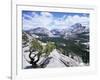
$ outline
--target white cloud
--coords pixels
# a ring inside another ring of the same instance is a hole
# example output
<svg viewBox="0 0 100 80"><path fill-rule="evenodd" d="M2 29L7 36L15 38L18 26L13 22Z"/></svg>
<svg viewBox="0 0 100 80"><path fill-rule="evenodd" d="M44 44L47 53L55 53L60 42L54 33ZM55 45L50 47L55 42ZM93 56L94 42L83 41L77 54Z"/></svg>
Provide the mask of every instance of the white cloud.
<svg viewBox="0 0 100 80"><path fill-rule="evenodd" d="M63 28L68 28L72 25L76 23L81 23L83 25L88 26L89 24L89 18L88 17L76 15L72 16L67 16L65 15L61 18L56 18L58 17L54 18L56 17L52 15L54 14L47 12L42 12L39 14L38 14L34 12L33 12L31 16L29 15L23 15L25 16L29 18L30 19L27 19L23 18L23 29L26 30L38 27L45 27L49 29L56 28L60 29Z"/></svg>
<svg viewBox="0 0 100 80"><path fill-rule="evenodd" d="M54 20L54 26L56 26L58 28L70 28L70 26L74 25L76 23L80 23L84 26L87 26L88 28L89 24L89 18L88 17L84 17L76 15L72 16L69 16L59 19Z"/></svg>
<svg viewBox="0 0 100 80"><path fill-rule="evenodd" d="M89 25L89 19L90 18L81 16L75 15L73 16L68 16L65 21L66 25L69 26L70 26L76 23L80 23L84 26L88 27Z"/></svg>
<svg viewBox="0 0 100 80"><path fill-rule="evenodd" d="M41 12L41 14L39 15L34 12L33 11L32 16L27 15L29 16L26 15L24 15L30 18L30 20L28 20L24 18L23 19L23 29L27 30L30 29L38 27L47 27L52 23L53 19L53 15L51 13L45 12Z"/></svg>
<svg viewBox="0 0 100 80"><path fill-rule="evenodd" d="M52 17L53 15L51 13L47 12L41 12L41 16L48 17Z"/></svg>

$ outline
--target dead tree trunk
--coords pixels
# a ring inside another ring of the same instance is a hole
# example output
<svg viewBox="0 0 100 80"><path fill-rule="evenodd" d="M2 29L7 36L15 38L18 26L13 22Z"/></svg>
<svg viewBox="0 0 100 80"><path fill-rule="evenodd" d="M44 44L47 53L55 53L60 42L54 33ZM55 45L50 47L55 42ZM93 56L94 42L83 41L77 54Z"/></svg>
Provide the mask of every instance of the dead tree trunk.
<svg viewBox="0 0 100 80"><path fill-rule="evenodd" d="M31 54L32 56L32 52L34 52L34 50L29 50L30 53L29 54L30 61L27 62L33 65L31 66L34 68L35 68L39 67L37 63L40 59L40 57L39 53L35 54L32 58ZM35 57L37 57L37 60L35 60Z"/></svg>

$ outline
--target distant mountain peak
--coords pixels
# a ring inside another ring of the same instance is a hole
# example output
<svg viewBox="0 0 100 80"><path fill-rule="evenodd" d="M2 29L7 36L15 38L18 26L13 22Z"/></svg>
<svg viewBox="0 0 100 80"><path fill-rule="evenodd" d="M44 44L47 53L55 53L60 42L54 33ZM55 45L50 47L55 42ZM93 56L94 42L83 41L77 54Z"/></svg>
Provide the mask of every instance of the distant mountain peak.
<svg viewBox="0 0 100 80"><path fill-rule="evenodd" d="M80 23L76 23L71 26L73 28L78 28L82 27L82 24Z"/></svg>
<svg viewBox="0 0 100 80"><path fill-rule="evenodd" d="M31 34L35 34L40 36L44 35L45 36L52 36L52 33L49 31L50 30L44 27L36 27L38 28L31 29L30 32Z"/></svg>

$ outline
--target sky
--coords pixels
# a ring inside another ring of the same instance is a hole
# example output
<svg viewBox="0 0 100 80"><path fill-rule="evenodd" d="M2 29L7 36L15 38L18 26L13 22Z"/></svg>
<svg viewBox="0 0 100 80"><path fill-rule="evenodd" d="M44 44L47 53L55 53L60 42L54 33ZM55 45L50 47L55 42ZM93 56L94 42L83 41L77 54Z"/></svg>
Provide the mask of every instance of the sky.
<svg viewBox="0 0 100 80"><path fill-rule="evenodd" d="M84 26L87 26L88 28L89 24L89 14L87 13L76 13L62 12L50 12L36 11L24 11L23 9L22 14L22 18L23 26L23 30L28 30L33 29L39 27L43 27L49 29L49 30L54 29L66 29L64 28L69 29L70 27L70 26L74 25L76 23L80 23Z"/></svg>

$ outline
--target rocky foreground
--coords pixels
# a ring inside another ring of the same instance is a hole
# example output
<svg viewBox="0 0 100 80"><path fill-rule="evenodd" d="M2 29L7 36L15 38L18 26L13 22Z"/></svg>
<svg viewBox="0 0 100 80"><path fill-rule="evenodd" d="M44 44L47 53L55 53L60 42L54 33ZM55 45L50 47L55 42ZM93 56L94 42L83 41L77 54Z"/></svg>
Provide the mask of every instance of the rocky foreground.
<svg viewBox="0 0 100 80"><path fill-rule="evenodd" d="M77 61L69 57L62 54L58 51L56 50L58 49L54 49L50 54L48 57L50 58L48 61L48 62L45 67L47 68L56 67L64 67L77 66L82 66L82 62Z"/></svg>
<svg viewBox="0 0 100 80"><path fill-rule="evenodd" d="M80 59L79 57L79 61L71 58L62 54L56 49L54 49L50 54L49 56L45 58L46 57L41 57L40 62L39 60L38 65L42 65L42 68L52 68L65 67L69 67L80 66L84 66L83 62L80 60ZM23 67L25 68L32 65L28 64L26 60L24 58L24 60L23 63L24 61ZM28 59L28 55L26 58Z"/></svg>

